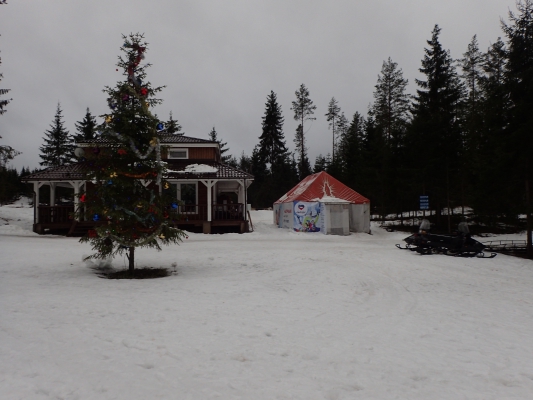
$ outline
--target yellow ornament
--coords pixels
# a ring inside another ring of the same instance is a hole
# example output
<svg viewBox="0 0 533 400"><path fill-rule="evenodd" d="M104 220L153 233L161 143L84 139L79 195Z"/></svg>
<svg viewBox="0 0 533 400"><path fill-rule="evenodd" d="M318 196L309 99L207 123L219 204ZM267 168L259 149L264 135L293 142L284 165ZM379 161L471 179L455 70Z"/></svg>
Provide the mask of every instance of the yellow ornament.
<svg viewBox="0 0 533 400"><path fill-rule="evenodd" d="M118 176L116 172L114 172L110 174L110 177L113 178Z"/></svg>
<svg viewBox="0 0 533 400"><path fill-rule="evenodd" d="M112 116L107 116L105 119L105 121L106 123L110 123L112 120Z"/></svg>
<svg viewBox="0 0 533 400"><path fill-rule="evenodd" d="M166 239L165 238L164 234L160 234L160 236L158 236L162 239Z"/></svg>
<svg viewBox="0 0 533 400"><path fill-rule="evenodd" d="M169 189L170 186L168 182L165 182L164 188L167 189Z"/></svg>
<svg viewBox="0 0 533 400"><path fill-rule="evenodd" d="M157 145L157 140L154 136L153 138L150 142L150 144L153 148L154 147Z"/></svg>

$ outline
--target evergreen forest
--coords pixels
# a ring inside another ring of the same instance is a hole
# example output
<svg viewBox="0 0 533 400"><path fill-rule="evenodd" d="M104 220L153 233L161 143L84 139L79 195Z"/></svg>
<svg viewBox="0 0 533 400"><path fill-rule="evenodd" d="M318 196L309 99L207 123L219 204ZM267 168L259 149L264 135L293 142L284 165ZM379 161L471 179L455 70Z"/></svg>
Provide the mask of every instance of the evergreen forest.
<svg viewBox="0 0 533 400"><path fill-rule="evenodd" d="M334 96L330 100L327 109L321 110L314 105L311 91L302 83L296 91L289 115L299 124L296 131L290 134L295 150L290 152L283 128L285 117L274 90L267 94L258 142L250 155L230 156L228 145L219 138L215 128L204 134L221 145L225 162L253 174L255 179L249 190L249 201L254 208L268 208L288 190L309 174L325 171L371 200L372 214L381 217L419 210L420 195L427 195L435 223L443 230L451 230L454 223L468 212L472 221L476 221L489 228L507 225L531 229L533 163L533 0L519 0L514 11L509 11L508 22L501 21L502 37L495 39L487 49L480 49L476 36L472 37L460 58L453 58L441 40L441 28L437 25L428 33L427 44L420 52L420 78L411 83L404 78L402 68L389 57L383 62L368 109L346 115ZM73 161L73 140L93 138L96 123L88 108L83 119L76 124L76 134L69 134L62 124L59 104L54 121L45 134L41 166L59 165ZM310 120L325 118L329 124L329 134L324 136L324 144L332 150L310 162L306 135ZM7 201L23 191L19 177L30 172L25 169L19 174L4 163L1 167L3 185L0 201ZM183 134L181 125L171 115L166 124L172 133ZM408 83L417 88L414 94L408 94Z"/></svg>

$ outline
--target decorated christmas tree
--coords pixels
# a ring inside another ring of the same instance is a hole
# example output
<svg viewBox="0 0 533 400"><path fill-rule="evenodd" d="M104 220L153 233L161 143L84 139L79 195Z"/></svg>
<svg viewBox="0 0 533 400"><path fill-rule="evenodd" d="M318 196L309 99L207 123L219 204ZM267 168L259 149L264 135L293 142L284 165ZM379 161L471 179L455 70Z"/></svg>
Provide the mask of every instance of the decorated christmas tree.
<svg viewBox="0 0 533 400"><path fill-rule="evenodd" d="M121 49L124 54L120 56L117 66L122 69L125 80L112 87L105 87L104 92L108 94L109 113L103 116L105 122L97 128L97 137L93 147L78 155L84 159L87 166L87 190L80 195L80 202L86 207L81 207L79 212L96 221L96 227L80 240L90 242L95 253L89 257L102 259L126 253L129 260L129 271L133 273L135 248L142 247L161 249L161 244L179 243L185 234L180 230L173 227L177 205L170 195L170 184L164 180L165 165L161 160L160 136L165 125L149 110L163 101L154 97L164 87L153 87L146 79L146 69L151 64L141 64L147 50L147 45L142 34L132 34L123 37L125 41Z"/></svg>

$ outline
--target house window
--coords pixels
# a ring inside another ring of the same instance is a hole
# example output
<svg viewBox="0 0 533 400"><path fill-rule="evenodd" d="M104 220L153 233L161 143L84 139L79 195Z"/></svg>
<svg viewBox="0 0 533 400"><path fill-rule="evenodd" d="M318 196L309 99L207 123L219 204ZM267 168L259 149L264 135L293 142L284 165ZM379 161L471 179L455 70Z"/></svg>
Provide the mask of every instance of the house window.
<svg viewBox="0 0 533 400"><path fill-rule="evenodd" d="M171 149L173 148L169 149L168 156L169 159L188 159L188 149Z"/></svg>
<svg viewBox="0 0 533 400"><path fill-rule="evenodd" d="M177 197L179 201L180 205L180 213L197 213L197 208L198 200L197 196L198 192L196 183L177 183Z"/></svg>

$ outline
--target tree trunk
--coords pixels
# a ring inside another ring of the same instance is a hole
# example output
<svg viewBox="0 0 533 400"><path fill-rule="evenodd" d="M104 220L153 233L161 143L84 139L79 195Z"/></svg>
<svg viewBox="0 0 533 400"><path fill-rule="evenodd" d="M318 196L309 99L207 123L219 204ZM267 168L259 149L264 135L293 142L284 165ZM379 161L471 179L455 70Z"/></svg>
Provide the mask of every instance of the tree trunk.
<svg viewBox="0 0 533 400"><path fill-rule="evenodd" d="M532 232L532 223L531 208L530 187L529 176L527 176L525 182L526 196L526 216L527 238L527 242L526 246L527 252L527 256L529 259L533 259L533 255Z"/></svg>
<svg viewBox="0 0 533 400"><path fill-rule="evenodd" d="M128 257L129 263L129 271L133 273L134 269L134 255L135 247L129 247L129 253Z"/></svg>

